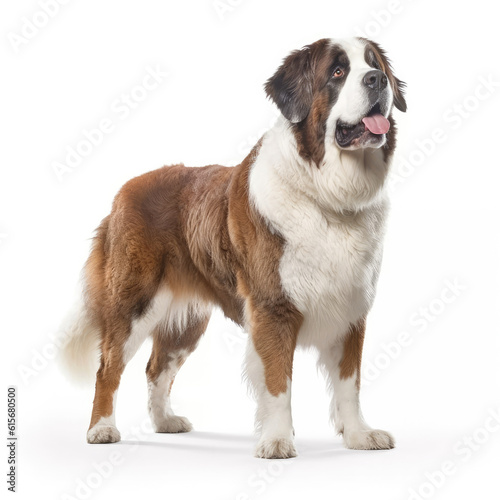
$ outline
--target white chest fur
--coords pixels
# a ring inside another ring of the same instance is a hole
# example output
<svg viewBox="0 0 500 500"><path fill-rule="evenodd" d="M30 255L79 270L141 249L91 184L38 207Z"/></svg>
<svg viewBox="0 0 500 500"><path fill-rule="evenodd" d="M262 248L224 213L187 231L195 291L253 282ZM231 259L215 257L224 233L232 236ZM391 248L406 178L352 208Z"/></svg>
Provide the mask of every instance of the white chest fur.
<svg viewBox="0 0 500 500"><path fill-rule="evenodd" d="M343 178L346 171L351 168L359 168L357 164L343 165L340 169L334 164L326 164L319 168L305 164L296 156L293 139L280 131L272 131L265 137L261 151L252 168L250 179L250 191L251 199L258 211L269 221L270 227L282 235L286 243L280 265L280 274L283 287L293 303L304 314L304 322L299 335L298 343L303 346L332 344L347 332L348 326L367 314L373 302L381 262L384 225L388 203L381 190L383 183L382 178L379 186L361 184L373 182L374 177L364 179L358 172L356 180ZM345 184L352 185L353 197L362 192L364 208L342 213L332 208L339 201L334 188L328 193L328 185L343 189L342 196L348 196L344 189ZM366 203L368 190L373 190L373 203ZM275 144L278 136L282 144Z"/></svg>
<svg viewBox="0 0 500 500"><path fill-rule="evenodd" d="M307 345L334 341L348 330L349 326L367 314L373 302L382 254L381 233L383 229L383 206L354 215L332 217L328 220L319 213L305 209L302 224L297 224L296 230L285 233L286 244L280 266L280 273L283 286L289 296L304 316L304 324L299 336L299 344Z"/></svg>

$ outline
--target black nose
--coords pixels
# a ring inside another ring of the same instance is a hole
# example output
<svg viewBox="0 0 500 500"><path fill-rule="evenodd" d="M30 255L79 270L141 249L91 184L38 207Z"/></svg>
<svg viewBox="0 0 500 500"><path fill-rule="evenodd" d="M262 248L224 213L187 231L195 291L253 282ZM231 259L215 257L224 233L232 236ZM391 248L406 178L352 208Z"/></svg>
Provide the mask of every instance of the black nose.
<svg viewBox="0 0 500 500"><path fill-rule="evenodd" d="M371 89L380 91L386 88L388 82L387 77L382 71L378 70L371 70L364 75L363 81L365 85Z"/></svg>

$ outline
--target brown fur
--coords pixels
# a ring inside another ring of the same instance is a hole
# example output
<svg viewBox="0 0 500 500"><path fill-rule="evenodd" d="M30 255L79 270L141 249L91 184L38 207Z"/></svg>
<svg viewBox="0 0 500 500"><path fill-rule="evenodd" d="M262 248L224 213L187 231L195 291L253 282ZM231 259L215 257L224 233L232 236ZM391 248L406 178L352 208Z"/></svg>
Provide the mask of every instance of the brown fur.
<svg viewBox="0 0 500 500"><path fill-rule="evenodd" d="M364 318L359 320L357 324L351 325L350 329L343 342L343 353L342 358L339 364L340 368L340 378L345 379L349 378L356 374L356 384L359 391L360 385L360 374L362 354L363 345L366 326L366 321Z"/></svg>
<svg viewBox="0 0 500 500"><path fill-rule="evenodd" d="M174 331L169 331L162 327L158 327L153 334L153 346L151 355L147 365L146 372L148 381L152 382L156 382L161 373L168 368L172 360L176 361L179 368L184 362L186 358L179 353L186 350L188 355L195 349L208 324L209 316L189 322L187 327L182 332ZM173 383L173 379L169 389L169 393Z"/></svg>
<svg viewBox="0 0 500 500"><path fill-rule="evenodd" d="M305 119L293 127L299 153L304 159L312 161L319 168L324 157L325 153L326 123L328 116L338 97L336 93L327 83L337 62L347 63L347 57L343 49L338 46L331 46L329 40L325 39L317 42L311 46L310 58L314 61L311 65L312 78L315 82L313 89L313 98L309 113Z"/></svg>
<svg viewBox="0 0 500 500"><path fill-rule="evenodd" d="M241 165L231 168L216 166L189 169L181 165L164 167L131 180L124 186L115 199L110 216L103 220L97 232L92 251L85 268L88 308L101 330L101 365L97 375L96 392L91 422L91 428L101 416L109 416L112 411L112 399L123 371L123 347L130 334L132 320L141 317L147 310L153 297L162 285L168 286L177 298L194 299L220 306L227 316L242 326L247 318L253 325L252 333L256 349L262 355L269 392L276 395L286 390L286 379L291 376L293 354L301 316L283 294L279 278L278 268L283 242L279 236L271 233L262 219L251 207L248 197L248 176L250 165L259 148L259 143ZM180 349L193 350L205 328L208 318L204 318L182 334L181 345L173 345L169 335L155 334L153 351L148 367L148 378L154 381L166 366L168 354ZM249 304L245 318L244 305Z"/></svg>
<svg viewBox="0 0 500 500"><path fill-rule="evenodd" d="M101 417L106 417L110 416L113 410L113 394L118 388L124 367L120 354L116 356L107 351L103 351L102 358L107 360L107 362L101 362L101 365L97 373L95 394L91 419L89 428L92 428L98 422Z"/></svg>
<svg viewBox="0 0 500 500"><path fill-rule="evenodd" d="M335 91L327 84L337 60L346 62L346 56L344 50L337 46L332 46L329 39L322 39L314 43L294 52L286 58L276 73L266 84L266 91L269 97L275 101L285 116L294 120L292 127L296 140L299 154L305 159L312 162L319 168L325 153L325 145L326 123L329 113L337 98Z"/></svg>

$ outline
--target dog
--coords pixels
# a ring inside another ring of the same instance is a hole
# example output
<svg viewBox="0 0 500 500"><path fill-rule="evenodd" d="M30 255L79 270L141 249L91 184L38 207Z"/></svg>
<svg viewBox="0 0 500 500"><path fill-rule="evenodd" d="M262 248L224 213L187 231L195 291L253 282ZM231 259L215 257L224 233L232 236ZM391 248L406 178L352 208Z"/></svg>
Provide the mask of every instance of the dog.
<svg viewBox="0 0 500 500"><path fill-rule="evenodd" d="M406 111L403 82L396 78L385 52L375 42L362 38L322 39L290 54L265 85L265 92L281 111L275 125L261 138L242 163L232 168L214 165L191 169L181 164L163 167L128 181L117 194L110 214L100 223L83 274L83 301L70 320L64 358L74 371L87 366L90 359L100 356L91 420L87 435L87 443L112 443L121 440L115 421L116 396L123 370L146 338L152 337L152 353L146 368L149 396L149 412L155 432L164 433L190 432L191 422L171 411L170 394L176 373L196 347L207 326L214 306L249 333L245 370L257 402L256 423L259 434L255 455L262 458L288 458L296 456L291 411L291 386L294 351L299 347L317 349L318 361L332 393L331 416L348 449L393 449L394 440L390 433L367 426L359 407L360 367L367 315L373 302L382 259L382 248L388 205L386 182L397 139L393 110Z"/></svg>

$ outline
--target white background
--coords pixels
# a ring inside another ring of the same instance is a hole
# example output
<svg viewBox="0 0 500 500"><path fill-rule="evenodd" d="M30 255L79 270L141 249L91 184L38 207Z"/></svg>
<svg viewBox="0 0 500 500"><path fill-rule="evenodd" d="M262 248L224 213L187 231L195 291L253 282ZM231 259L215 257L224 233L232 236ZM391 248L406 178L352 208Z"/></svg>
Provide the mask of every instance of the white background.
<svg viewBox="0 0 500 500"><path fill-rule="evenodd" d="M490 2L477 0L466 9L451 1L382 0L353 2L222 0L217 10L211 0L183 2L71 0L21 44L22 28L42 10L35 0L3 4L0 18L2 35L0 232L3 386L17 384L19 395L19 498L134 498L145 495L167 498L245 499L276 498L406 499L411 498L483 498L492 487L497 491L500 432L483 430L489 414L500 409L498 317L499 280L498 119L499 111L498 18ZM150 345L145 345L127 368L120 391L117 420L124 439L119 445L89 446L85 441L94 388L78 388L66 381L56 365L51 337L71 303L93 230L109 211L114 194L127 179L167 163L183 162L188 165L237 164L277 115L261 87L288 52L321 38L364 34L380 42L392 58L397 76L407 82L408 114L394 113L400 127L399 146L393 168L392 209L377 300L369 320L364 355L362 405L368 423L393 432L398 446L390 452L347 451L328 423L328 399L312 353L297 353L294 376L293 407L299 457L289 461L264 461L253 458L253 405L240 378L245 339L235 326L216 313L199 348L178 375L172 394L176 411L192 420L196 431L187 435L153 435L148 428L145 373ZM59 179L52 167L106 117L114 127L80 164ZM151 67L169 73L155 89L143 93L136 89ZM426 476L441 468L444 461L452 461L454 470L435 487ZM133 92L142 99L129 114L116 101ZM112 471L97 473L94 465L116 459ZM460 290L446 291L448 281L459 283ZM498 83L488 91L481 82L489 79ZM411 340L402 347L395 344L401 337Z"/></svg>

